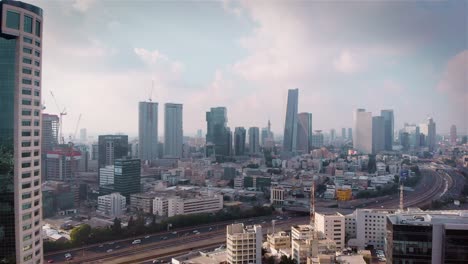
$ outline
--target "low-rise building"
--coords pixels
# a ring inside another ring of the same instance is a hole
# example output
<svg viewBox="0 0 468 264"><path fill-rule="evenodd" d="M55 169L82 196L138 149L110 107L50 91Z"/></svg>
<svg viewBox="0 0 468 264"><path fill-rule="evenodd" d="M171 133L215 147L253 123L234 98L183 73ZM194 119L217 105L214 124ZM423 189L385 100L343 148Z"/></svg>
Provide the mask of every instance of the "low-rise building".
<svg viewBox="0 0 468 264"><path fill-rule="evenodd" d="M108 216L114 217L118 217L124 214L126 206L126 197L118 193L111 193L111 194L100 196L98 198L98 207L97 212Z"/></svg>
<svg viewBox="0 0 468 264"><path fill-rule="evenodd" d="M168 201L166 197L155 197L153 201L153 214L156 215L163 216L167 216L168 214Z"/></svg>
<svg viewBox="0 0 468 264"><path fill-rule="evenodd" d="M294 225L296 226L291 226L291 238L294 239L310 239L313 237L313 233L314 229L311 225Z"/></svg>
<svg viewBox="0 0 468 264"><path fill-rule="evenodd" d="M130 197L130 208L135 211L141 211L145 213L153 213L153 202L155 195L156 194L135 193L137 194L131 194Z"/></svg>
<svg viewBox="0 0 468 264"><path fill-rule="evenodd" d="M271 204L276 205L280 205L284 204L285 192L285 191L283 187L271 187L270 192L270 200Z"/></svg>
<svg viewBox="0 0 468 264"><path fill-rule="evenodd" d="M184 197L178 196L167 198L168 203L168 207L167 211L169 217L177 215L181 215L199 213L213 212L221 210L223 207L223 196L218 194L201 194L194 197Z"/></svg>
<svg viewBox="0 0 468 264"><path fill-rule="evenodd" d="M249 226L245 226L242 224L233 224L227 226L226 243L227 259L227 263L232 264L242 264L246 263L261 264L261 260L262 254L261 254L263 234L262 233L262 227L259 225Z"/></svg>
<svg viewBox="0 0 468 264"><path fill-rule="evenodd" d="M272 234L267 234L267 239L270 249L277 251L281 250L282 249L287 249L291 248L291 237L285 232L283 231Z"/></svg>
<svg viewBox="0 0 468 264"><path fill-rule="evenodd" d="M341 213L335 212L337 213L329 214L315 213L315 223L318 234L322 235L327 238L335 242L337 248L342 250L345 246L345 218Z"/></svg>
<svg viewBox="0 0 468 264"><path fill-rule="evenodd" d="M384 249L385 245L387 220L387 215L392 214L396 211L392 210L384 209L356 209L353 213L345 216L345 226L348 242L348 246L354 248L362 250L368 246L378 249Z"/></svg>

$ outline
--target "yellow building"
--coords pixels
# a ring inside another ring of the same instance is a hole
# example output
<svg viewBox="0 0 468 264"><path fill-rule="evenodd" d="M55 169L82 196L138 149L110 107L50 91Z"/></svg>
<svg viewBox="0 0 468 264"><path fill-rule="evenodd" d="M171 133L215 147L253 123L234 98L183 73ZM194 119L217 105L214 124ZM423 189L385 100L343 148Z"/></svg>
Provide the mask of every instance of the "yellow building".
<svg viewBox="0 0 468 264"><path fill-rule="evenodd" d="M352 196L352 190L350 189L337 189L336 192L336 197L338 201L346 201L351 200Z"/></svg>

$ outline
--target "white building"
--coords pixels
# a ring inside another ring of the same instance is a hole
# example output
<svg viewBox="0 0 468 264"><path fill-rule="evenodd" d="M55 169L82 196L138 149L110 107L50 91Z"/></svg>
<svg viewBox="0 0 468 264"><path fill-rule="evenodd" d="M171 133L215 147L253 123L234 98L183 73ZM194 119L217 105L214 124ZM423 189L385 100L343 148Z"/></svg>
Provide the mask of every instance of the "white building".
<svg viewBox="0 0 468 264"><path fill-rule="evenodd" d="M354 113L354 124L353 143L353 148L363 154L368 154L372 153L372 112L366 112L365 109L357 109Z"/></svg>
<svg viewBox="0 0 468 264"><path fill-rule="evenodd" d="M351 214L345 216L345 231L348 236L348 246L363 250L366 246L372 245L375 249L385 249L386 227L386 216L395 212L394 210L372 209L357 209Z"/></svg>
<svg viewBox="0 0 468 264"><path fill-rule="evenodd" d="M294 225L296 226L291 226L291 238L294 239L311 239L313 236L313 227L310 225Z"/></svg>
<svg viewBox="0 0 468 264"><path fill-rule="evenodd" d="M107 166L99 169L100 176L99 179L99 185L101 186L110 184L114 184L114 165L109 165Z"/></svg>
<svg viewBox="0 0 468 264"><path fill-rule="evenodd" d="M232 264L261 264L261 256L262 242L263 238L261 225L248 226L246 227L242 224L233 224L227 226L226 242L227 248L227 263Z"/></svg>
<svg viewBox="0 0 468 264"><path fill-rule="evenodd" d="M153 201L153 214L156 215L163 216L167 216L168 214L168 202L167 198L163 197L155 197Z"/></svg>
<svg viewBox="0 0 468 264"><path fill-rule="evenodd" d="M337 249L341 249L345 248L345 216L337 212L333 214L327 214L315 213L315 223L317 232L327 238L335 242Z"/></svg>
<svg viewBox="0 0 468 264"><path fill-rule="evenodd" d="M193 214L197 213L214 212L223 209L223 195L213 194L215 195L201 195L196 197L190 198L185 198L177 196L168 198L168 207L167 211L169 217L177 215Z"/></svg>
<svg viewBox="0 0 468 264"><path fill-rule="evenodd" d="M270 195L270 200L271 204L278 205L280 205L284 203L285 192L284 188L280 187L271 187L270 190L271 194Z"/></svg>
<svg viewBox="0 0 468 264"><path fill-rule="evenodd" d="M112 193L108 195L99 196L98 199L98 207L97 211L102 214L114 217L118 217L124 214L126 205L126 197L122 195L119 193Z"/></svg>

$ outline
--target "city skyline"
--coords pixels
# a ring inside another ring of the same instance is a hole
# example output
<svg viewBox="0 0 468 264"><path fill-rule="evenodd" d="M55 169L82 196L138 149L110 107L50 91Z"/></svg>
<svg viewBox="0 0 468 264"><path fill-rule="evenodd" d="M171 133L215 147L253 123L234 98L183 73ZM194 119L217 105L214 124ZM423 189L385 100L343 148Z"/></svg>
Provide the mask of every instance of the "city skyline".
<svg viewBox="0 0 468 264"><path fill-rule="evenodd" d="M228 1L193 3L152 3L146 2L110 4L99 1L75 1L71 4L57 1L31 1L43 8L50 18L45 30L44 45L55 53L46 52L43 77L45 113L57 114L58 110L49 93L53 91L60 105L67 107L68 115L64 117L65 136L74 131L78 116L82 113L81 128L87 128L89 135L121 132L132 136L137 134L137 102L151 98L157 103L176 102L183 104L187 113L183 127L187 135L195 134L196 130L204 127L204 112L212 107L223 106L229 110L230 127L242 126L246 127L259 126L271 118L273 131L278 135L282 134L288 89L299 88L301 92L298 112L311 112L314 116L314 127L327 131L332 128L352 127L352 111L361 107L375 113L380 109L394 109L396 131L406 123L420 123L432 116L437 123L439 133L448 133L451 124L456 124L459 132L466 134L468 124L465 119L467 99L464 61L468 55L467 43L463 36L467 29L464 16L467 7L465 2L365 3L350 3L344 4L316 2L289 4L274 2L267 5L262 1L246 2L232 2ZM191 32L200 32L203 36L189 45L184 40ZM95 111L92 105L101 105L114 111ZM193 11L181 21L173 20L187 10ZM69 28L76 28L76 36L63 34ZM160 28L165 21L172 21L171 28ZM117 33L127 29L125 38ZM159 127L163 127L163 118L159 117ZM112 122L118 115L121 123ZM245 112L252 113L246 120ZM152 79L155 87L151 93ZM159 34L147 34L148 30ZM365 21L374 21L371 26ZM324 33L320 28L328 28Z"/></svg>

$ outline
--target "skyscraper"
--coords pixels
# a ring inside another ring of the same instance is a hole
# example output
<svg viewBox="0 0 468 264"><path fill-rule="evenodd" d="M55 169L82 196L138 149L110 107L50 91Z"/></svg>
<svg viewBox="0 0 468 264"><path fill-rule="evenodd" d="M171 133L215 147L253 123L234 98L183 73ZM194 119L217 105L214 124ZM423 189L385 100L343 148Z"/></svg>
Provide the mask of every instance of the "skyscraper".
<svg viewBox="0 0 468 264"><path fill-rule="evenodd" d="M158 159L158 103L154 102L139 102L139 153L141 161L152 161Z"/></svg>
<svg viewBox="0 0 468 264"><path fill-rule="evenodd" d="M164 147L164 152L165 156L169 157L173 157L180 158L182 155L183 133L183 125L182 112L183 108L182 104L165 103L165 118Z"/></svg>
<svg viewBox="0 0 468 264"><path fill-rule="evenodd" d="M260 149L259 138L260 137L259 128L257 127L250 127L248 133L249 131L249 150L251 155L254 155L260 153Z"/></svg>
<svg viewBox="0 0 468 264"><path fill-rule="evenodd" d="M346 139L346 128L342 128L341 134L341 138L344 139Z"/></svg>
<svg viewBox="0 0 468 264"><path fill-rule="evenodd" d="M260 142L261 146L264 146L267 141L269 135L268 130L268 128L266 127L264 128L262 128L261 131L260 140L261 138Z"/></svg>
<svg viewBox="0 0 468 264"><path fill-rule="evenodd" d="M390 151L393 149L394 135L394 115L393 110L381 110L381 115L384 119L385 125L384 131L385 129L384 148L385 150Z"/></svg>
<svg viewBox="0 0 468 264"><path fill-rule="evenodd" d="M452 145L456 145L457 137L457 129L455 125L452 125L450 129L450 144Z"/></svg>
<svg viewBox="0 0 468 264"><path fill-rule="evenodd" d="M354 126L353 143L354 149L364 154L368 154L372 153L372 112L366 112L365 109L357 109L354 114Z"/></svg>
<svg viewBox="0 0 468 264"><path fill-rule="evenodd" d="M127 157L128 153L128 135L100 135L98 138L98 167L99 169L110 165L114 165L115 160L120 159ZM98 178L98 183L100 180Z"/></svg>
<svg viewBox="0 0 468 264"><path fill-rule="evenodd" d="M84 143L87 141L87 130L86 128L82 128L81 130L80 128L80 140L83 144Z"/></svg>
<svg viewBox="0 0 468 264"><path fill-rule="evenodd" d="M352 128L348 128L348 135L347 135L349 140L351 140L352 142L353 138Z"/></svg>
<svg viewBox="0 0 468 264"><path fill-rule="evenodd" d="M310 150L312 145L312 115L313 114L304 112L305 113L299 113L298 115L297 140L297 151L301 153L309 153Z"/></svg>
<svg viewBox="0 0 468 264"><path fill-rule="evenodd" d="M385 140L386 136L385 125L385 118L382 116L376 116L372 117L372 153L375 154L385 149Z"/></svg>
<svg viewBox="0 0 468 264"><path fill-rule="evenodd" d="M429 151L433 151L435 149L436 143L436 124L433 120L432 118L428 118L427 123L421 124L420 127L421 138L424 134L424 139L425 144L424 145L428 147ZM422 137L421 140L422 142Z"/></svg>
<svg viewBox="0 0 468 264"><path fill-rule="evenodd" d="M41 179L46 181L47 169L47 152L53 150L58 144L59 121L59 117L56 115L52 115L44 113L42 115L42 120L41 149Z"/></svg>
<svg viewBox="0 0 468 264"><path fill-rule="evenodd" d="M284 133L283 146L283 151L292 153L296 153L297 143L297 124L298 118L297 120L298 108L298 97L299 89L288 89L288 97L286 114L285 123Z"/></svg>
<svg viewBox="0 0 468 264"><path fill-rule="evenodd" d="M1 67L0 76L0 262L13 263L42 263L43 256L42 245L42 217L41 168L41 89L42 63L41 59L42 49L42 9L23 2L6 0L0 2L1 31L0 38L0 63Z"/></svg>
<svg viewBox="0 0 468 264"><path fill-rule="evenodd" d="M234 153L236 156L240 156L245 155L245 149L246 135L246 131L244 127L236 127L234 133Z"/></svg>
<svg viewBox="0 0 468 264"><path fill-rule="evenodd" d="M333 143L335 141L336 137L336 131L335 129L331 129L330 132L330 143Z"/></svg>
<svg viewBox="0 0 468 264"><path fill-rule="evenodd" d="M230 156L229 137L229 131L227 127L227 109L224 107L215 107L210 109L210 111L206 113L207 128L206 141L207 144L213 144L214 150L216 156Z"/></svg>
<svg viewBox="0 0 468 264"><path fill-rule="evenodd" d="M140 159L116 159L114 163L114 191L119 193L124 196L125 196L127 201L130 201L130 194L138 193L141 192L141 163Z"/></svg>

